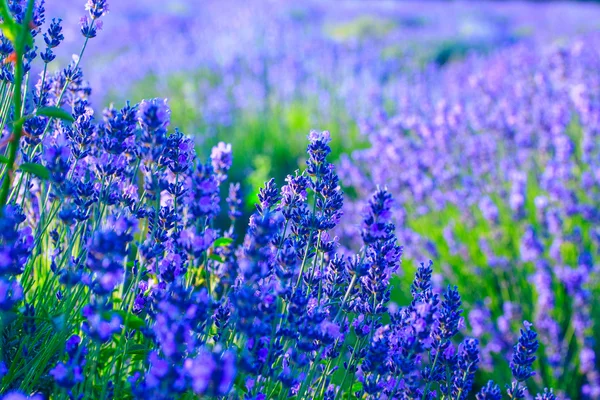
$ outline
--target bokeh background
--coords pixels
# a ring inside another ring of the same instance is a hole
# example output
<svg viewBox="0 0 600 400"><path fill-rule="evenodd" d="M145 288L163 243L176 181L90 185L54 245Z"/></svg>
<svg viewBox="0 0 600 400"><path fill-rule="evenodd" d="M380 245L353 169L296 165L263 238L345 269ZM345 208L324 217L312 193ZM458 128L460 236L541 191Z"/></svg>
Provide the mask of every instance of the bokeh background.
<svg viewBox="0 0 600 400"><path fill-rule="evenodd" d="M196 138L199 148L205 153L221 139L232 143L235 157L234 179L245 181L250 205L254 200L255 187L274 175L279 182L302 161L308 129L327 129L333 132L335 157L369 145L364 125L396 113L402 93L411 90L423 71L435 73L447 66L465 59L482 58L509 46L548 46L566 42L574 36L598 30L600 26L600 7L592 3L557 2L547 3L508 2L400 1L270 1L127 0L110 2L111 11L97 40L88 49L82 64L87 79L93 89L93 101L98 107L159 96L168 98L173 111L173 124ZM60 15L64 20L66 42L59 51L65 61L79 52L81 41L77 31L79 0L50 0L48 15Z"/></svg>

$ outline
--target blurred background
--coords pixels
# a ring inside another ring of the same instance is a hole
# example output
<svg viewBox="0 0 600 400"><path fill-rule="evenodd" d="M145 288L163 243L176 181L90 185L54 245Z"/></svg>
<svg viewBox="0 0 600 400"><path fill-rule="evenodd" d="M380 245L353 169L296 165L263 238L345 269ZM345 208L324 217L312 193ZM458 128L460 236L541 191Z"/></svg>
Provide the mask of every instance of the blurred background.
<svg viewBox="0 0 600 400"><path fill-rule="evenodd" d="M195 137L201 154L209 155L210 147L222 140L233 143L234 159L233 180L244 181L249 205L254 202L256 187L273 175L281 185L285 176L301 165L309 129L330 130L334 139L334 157L368 145L364 127L384 114L393 115L398 106L398 92L404 90L425 70L437 70L468 57L483 57L499 49L519 43L534 45L564 42L575 35L596 30L600 27L600 9L597 5L572 2L532 3L521 2L387 1L271 1L127 0L110 2L110 17L106 18L103 30L90 45L82 64L86 79L91 82L95 107L114 103L119 108L127 99L136 102L144 98L168 97L173 112L172 125ZM49 0L47 6L49 15L61 16L64 20L66 43L58 50L64 61L79 52L82 42L77 23L83 12L76 13L81 0Z"/></svg>

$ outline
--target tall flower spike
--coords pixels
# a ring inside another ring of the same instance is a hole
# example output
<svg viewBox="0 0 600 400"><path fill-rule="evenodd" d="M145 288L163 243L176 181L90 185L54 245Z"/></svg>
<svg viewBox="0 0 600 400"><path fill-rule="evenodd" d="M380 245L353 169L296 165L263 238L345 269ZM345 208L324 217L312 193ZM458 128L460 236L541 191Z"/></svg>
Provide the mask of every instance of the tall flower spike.
<svg viewBox="0 0 600 400"><path fill-rule="evenodd" d="M139 104L138 111L138 121L142 127L151 131L162 128L164 129L169 125L170 121L171 110L168 106L167 99L162 99L154 98L156 99L144 100Z"/></svg>
<svg viewBox="0 0 600 400"><path fill-rule="evenodd" d="M387 240L393 234L394 226L391 222L391 209L393 202L391 194L385 189L379 189L370 199L364 215L362 227L361 235L365 244L369 245L379 240Z"/></svg>
<svg viewBox="0 0 600 400"><path fill-rule="evenodd" d="M45 33L43 37L47 47L51 49L57 47L64 40L64 36L62 33L62 27L61 25L62 19L53 19L48 29L47 33Z"/></svg>
<svg viewBox="0 0 600 400"><path fill-rule="evenodd" d="M413 303L420 301L424 293L432 289L432 284L431 280L433 271L432 267L434 263L430 260L427 265L421 263L419 268L418 268L412 285L411 286L411 292L413 299Z"/></svg>
<svg viewBox="0 0 600 400"><path fill-rule="evenodd" d="M533 325L526 321L524 323L525 329L521 329L521 334L517 343L514 347L514 351L512 360L510 364L511 371L515 380L511 385L507 385L507 394L512 399L518 399L525 398L526 387L522 387L520 384L535 374L532 367L533 362L536 360L535 353L539 346L537 338L537 333L531 327Z"/></svg>
<svg viewBox="0 0 600 400"><path fill-rule="evenodd" d="M308 137L310 143L309 143L307 151L310 158L306 161L307 165L307 173L310 175L323 175L327 172L328 164L326 161L327 156L331 153L331 149L329 146L331 139L330 133L327 131L319 132L315 131L311 131Z"/></svg>
<svg viewBox="0 0 600 400"><path fill-rule="evenodd" d="M478 341L475 339L466 339L461 346L458 358L458 367L454 372L452 380L452 398L459 400L466 399L472 388L475 373L477 369L479 361L479 354Z"/></svg>
<svg viewBox="0 0 600 400"><path fill-rule="evenodd" d="M428 382L426 387L425 394L431 396L434 391L430 391L432 382L443 382L446 378L445 373L446 369L454 370L455 366L454 348L451 339L457 334L462 321L461 312L462 314L460 296L456 287L448 286L443 296L444 298L438 311L437 322L432 330L431 335L432 343L429 357L431 362L430 366L426 366L423 371L423 375ZM447 391L447 388L441 387Z"/></svg>
<svg viewBox="0 0 600 400"><path fill-rule="evenodd" d="M480 392L476 394L476 400L502 400L502 393L500 387L491 380L480 390Z"/></svg>
<svg viewBox="0 0 600 400"><path fill-rule="evenodd" d="M259 213L263 214L263 213L267 212L274 207L276 203L280 200L280 195L278 190L274 178L265 183L265 187L260 189L258 196L259 200L259 204L256 204L256 207Z"/></svg>
<svg viewBox="0 0 600 400"><path fill-rule="evenodd" d="M108 4L108 0L88 0L84 9L89 12L90 17L94 20L96 20L107 14L109 10Z"/></svg>
<svg viewBox="0 0 600 400"><path fill-rule="evenodd" d="M453 288L449 285L444 295L444 299L441 305L439 320L440 322L438 330L441 337L446 340L451 338L458 333L461 322L461 316L462 310L460 309L461 303L460 295L456 286Z"/></svg>
<svg viewBox="0 0 600 400"><path fill-rule="evenodd" d="M535 400L557 400L557 398L552 389L549 389L545 388L543 392L536 395Z"/></svg>
<svg viewBox="0 0 600 400"><path fill-rule="evenodd" d="M225 180L228 171L231 167L233 159L232 158L232 153L231 144L227 144L223 142L219 142L217 146L213 147L210 156L213 169L221 181Z"/></svg>

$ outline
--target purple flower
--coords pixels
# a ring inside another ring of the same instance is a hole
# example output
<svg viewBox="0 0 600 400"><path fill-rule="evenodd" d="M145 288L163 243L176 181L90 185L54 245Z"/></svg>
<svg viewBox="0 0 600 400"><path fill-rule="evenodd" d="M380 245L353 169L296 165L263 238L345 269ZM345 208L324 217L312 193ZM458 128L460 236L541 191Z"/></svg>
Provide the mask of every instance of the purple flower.
<svg viewBox="0 0 600 400"><path fill-rule="evenodd" d="M101 20L89 19L87 15L80 18L80 29L83 36L89 39L95 38L97 34L97 31L102 29L103 24Z"/></svg>
<svg viewBox="0 0 600 400"><path fill-rule="evenodd" d="M486 385L481 389L479 393L477 393L476 398L478 400L502 400L502 393L500 387L492 381L488 381Z"/></svg>
<svg viewBox="0 0 600 400"><path fill-rule="evenodd" d="M122 318L117 314L112 312L104 306L89 304L82 309L82 315L85 319L82 328L85 333L94 339L100 342L105 342L110 341L113 335L121 331Z"/></svg>
<svg viewBox="0 0 600 400"><path fill-rule="evenodd" d="M4 278L0 277L0 310L7 311L11 309L23 299L23 290L21 286L18 281L12 280L7 280Z"/></svg>
<svg viewBox="0 0 600 400"><path fill-rule="evenodd" d="M22 273L33 248L33 239L32 230L29 226L19 229L19 225L26 219L20 207L11 205L5 207L4 213L0 219L0 276L5 275L18 275Z"/></svg>
<svg viewBox="0 0 600 400"><path fill-rule="evenodd" d="M452 396L457 399L466 399L471 390L474 380L475 373L477 369L479 361L479 344L477 340L468 338L461 345L457 365L458 367L453 374L452 391Z"/></svg>
<svg viewBox="0 0 600 400"><path fill-rule="evenodd" d="M46 46L50 49L57 47L64 40L64 36L62 33L62 27L61 25L62 19L57 19L53 18L51 22L47 32L43 35ZM49 61L44 60L45 62Z"/></svg>
<svg viewBox="0 0 600 400"><path fill-rule="evenodd" d="M226 176L227 172L230 168L232 164L232 155L231 144L226 144L223 142L219 142L218 145L212 148L211 156L210 156L213 169L217 174L220 178L220 180L224 180Z"/></svg>
<svg viewBox="0 0 600 400"><path fill-rule="evenodd" d="M11 391L9 392L8 392L2 396L2 400L45 400L44 396L40 394L36 394L29 396L21 392L17 391Z"/></svg>
<svg viewBox="0 0 600 400"><path fill-rule="evenodd" d="M171 109L168 106L167 99L162 99L154 98L156 99L144 100L139 104L138 111L138 120L141 126L150 131L153 131L159 129L166 129L170 122Z"/></svg>
<svg viewBox="0 0 600 400"><path fill-rule="evenodd" d="M536 359L535 354L539 346L537 338L537 333L531 329L531 324L525 320L524 325L525 329L521 329L521 333L518 342L515 346L512 360L510 366L515 381L509 387L507 384L507 393L513 398L525 398L525 388L519 385L535 374L531 366Z"/></svg>
<svg viewBox="0 0 600 400"><path fill-rule="evenodd" d="M228 196L226 200L229 208L228 211L228 215L232 223L232 230L236 220L242 216L243 201L243 197L241 193L240 184L238 183L231 183L229 187L229 192Z"/></svg>
<svg viewBox="0 0 600 400"><path fill-rule="evenodd" d="M74 387L75 385L84 381L84 369L86 362L87 349L81 345L81 338L76 335L72 335L67 341L65 345L65 350L68 356L68 360L64 362L60 362L48 372L53 377L56 384L63 388L70 389Z"/></svg>
<svg viewBox="0 0 600 400"><path fill-rule="evenodd" d="M230 352L226 352L218 359L211 353L203 349L198 356L193 359L187 359L184 364L186 372L192 380L192 388L194 392L199 395L208 394L214 396L222 396L228 394L234 381L236 373L235 365L236 361L235 355Z"/></svg>
<svg viewBox="0 0 600 400"><path fill-rule="evenodd" d="M89 12L90 16L93 20L96 20L108 13L109 9L108 5L108 1L104 0L88 0L85 6L85 10Z"/></svg>
<svg viewBox="0 0 600 400"><path fill-rule="evenodd" d="M342 336L339 325L330 321L325 320L321 323L320 327L324 336L330 341L336 340L341 338Z"/></svg>
<svg viewBox="0 0 600 400"><path fill-rule="evenodd" d="M135 220L123 218L111 221L113 228L104 228L97 231L88 244L88 255L86 265L95 276L93 290L99 294L107 294L111 292L122 282L124 271L124 260L127 255L128 247L129 242L133 239L133 231Z"/></svg>
<svg viewBox="0 0 600 400"><path fill-rule="evenodd" d="M203 350L195 359L187 359L184 364L184 367L187 373L192 379L192 387L195 394L205 394L211 382L211 377L217 365L213 359L212 354Z"/></svg>

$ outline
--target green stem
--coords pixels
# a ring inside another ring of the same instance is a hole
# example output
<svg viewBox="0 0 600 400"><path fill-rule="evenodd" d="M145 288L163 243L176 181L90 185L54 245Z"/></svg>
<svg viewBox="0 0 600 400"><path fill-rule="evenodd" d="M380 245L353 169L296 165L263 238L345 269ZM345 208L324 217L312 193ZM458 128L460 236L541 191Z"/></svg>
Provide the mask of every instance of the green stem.
<svg viewBox="0 0 600 400"><path fill-rule="evenodd" d="M341 394L343 392L345 383L347 378L349 369L352 368L352 363L357 350L360 346L361 337L357 337L357 339L354 347L349 360L348 363L348 367L345 372L340 387L340 389L336 395L335 399L337 399L337 396Z"/></svg>
<svg viewBox="0 0 600 400"><path fill-rule="evenodd" d="M421 400L425 400L426 399L430 389L431 381L428 381L423 392L423 394ZM436 354L431 367L431 371L434 371L440 353L439 348L437 352L436 350ZM441 348L441 347L442 346L438 347Z"/></svg>
<svg viewBox="0 0 600 400"><path fill-rule="evenodd" d="M354 274L352 278L348 288L340 305L338 312L333 320L334 324L337 319L338 319L342 312L345 304L356 281L358 275Z"/></svg>
<svg viewBox="0 0 600 400"><path fill-rule="evenodd" d="M86 48L88 43L89 39L90 38L86 37L78 58L75 64L74 71L78 68ZM60 107L62 100L71 80L67 79L65 83L57 100L56 107ZM46 126L40 138L43 139L49 128L54 118L49 118ZM95 22L94 19L91 23L92 27Z"/></svg>
<svg viewBox="0 0 600 400"><path fill-rule="evenodd" d="M0 0L0 15L4 21L6 23L10 22L14 23L15 22L13 16L10 14L7 2L7 0Z"/></svg>
<svg viewBox="0 0 600 400"><path fill-rule="evenodd" d="M33 12L34 0L29 0L23 24L20 30L19 35L14 44L15 50L15 87L13 96L14 116L13 135L9 143L9 150L7 167L5 170L2 183L0 190L0 215L2 215L7 201L12 179L15 163L19 148L23 125L22 113L23 101L22 93L23 91L24 66L23 59L24 51L27 39L31 37L29 26L33 16ZM5 22L11 19L6 0L3 0L0 4L0 11Z"/></svg>
<svg viewBox="0 0 600 400"><path fill-rule="evenodd" d="M44 64L44 69L42 75L41 81L40 92L37 106L40 107L41 105L43 96L45 81L47 73L48 62Z"/></svg>

